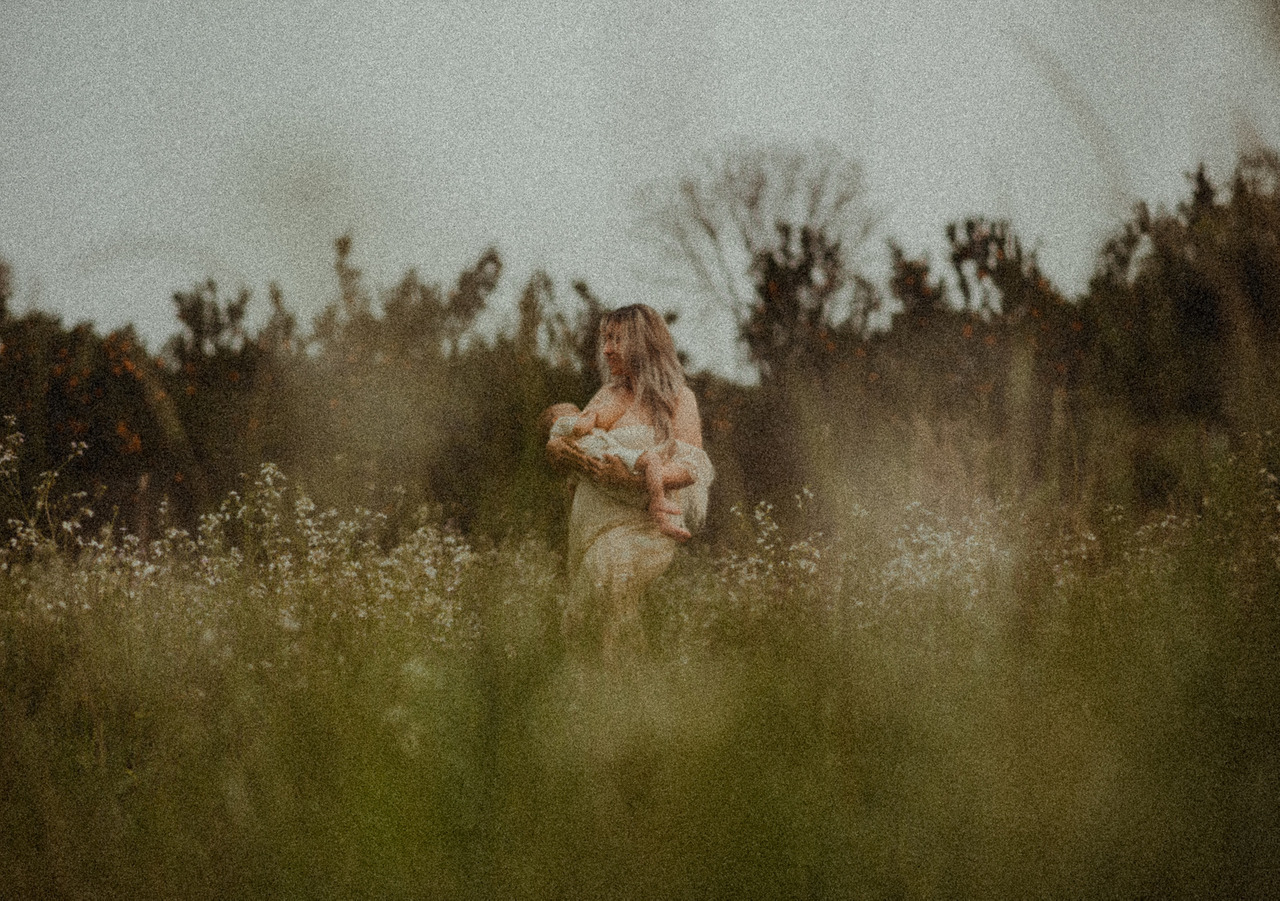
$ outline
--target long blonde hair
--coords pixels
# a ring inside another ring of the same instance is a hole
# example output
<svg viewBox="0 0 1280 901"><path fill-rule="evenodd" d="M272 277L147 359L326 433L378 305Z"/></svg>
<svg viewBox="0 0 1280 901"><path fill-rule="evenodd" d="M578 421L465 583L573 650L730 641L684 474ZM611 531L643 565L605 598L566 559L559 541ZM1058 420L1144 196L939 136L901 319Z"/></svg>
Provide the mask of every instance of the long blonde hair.
<svg viewBox="0 0 1280 901"><path fill-rule="evenodd" d="M598 368L609 384L629 388L634 394L636 403L648 413L659 441L669 439L676 406L685 384L684 373L672 338L664 320L655 310L644 304L632 304L605 314L600 323L598 347ZM608 332L615 333L625 376L612 377L602 352Z"/></svg>

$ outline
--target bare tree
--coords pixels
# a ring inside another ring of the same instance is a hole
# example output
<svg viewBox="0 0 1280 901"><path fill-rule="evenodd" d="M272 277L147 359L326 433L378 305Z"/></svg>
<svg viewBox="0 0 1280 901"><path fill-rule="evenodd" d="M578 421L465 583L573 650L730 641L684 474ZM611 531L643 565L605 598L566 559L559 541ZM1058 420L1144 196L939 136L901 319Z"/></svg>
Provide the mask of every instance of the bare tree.
<svg viewBox="0 0 1280 901"><path fill-rule="evenodd" d="M641 226L644 237L691 276L695 287L731 313L755 363L762 364L758 345L767 322L770 343L791 346L798 344L778 330L822 329L850 323L860 333L876 298L856 272L856 258L875 228L876 218L867 203L862 165L830 144L807 147L766 145L742 147L705 158L695 169L672 182L652 184L641 194ZM810 268L780 279L779 267L791 264ZM804 252L819 247L819 254Z"/></svg>

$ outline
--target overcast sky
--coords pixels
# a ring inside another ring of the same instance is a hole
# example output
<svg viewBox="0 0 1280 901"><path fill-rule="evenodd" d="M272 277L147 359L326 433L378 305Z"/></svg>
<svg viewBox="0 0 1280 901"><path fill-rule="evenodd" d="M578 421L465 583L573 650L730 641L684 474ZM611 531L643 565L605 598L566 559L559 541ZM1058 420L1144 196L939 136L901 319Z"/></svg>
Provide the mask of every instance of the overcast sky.
<svg viewBox="0 0 1280 901"><path fill-rule="evenodd" d="M264 309L266 283L276 279L304 322L334 296L331 241L347 229L355 236L355 259L375 284L389 284L412 266L427 280L447 282L492 243L508 264L491 322L509 319L516 292L534 268L546 268L567 297L570 281L583 277L612 305L642 300L686 312L675 337L699 365L729 371L735 358L725 321L669 287L634 235L636 189L685 170L698 156L753 141L832 142L865 162L872 205L882 211L880 234L942 263L945 223L969 214L1010 217L1062 288L1083 290L1098 246L1134 199L1173 203L1185 193L1184 173L1203 159L1215 173L1228 173L1241 149L1280 144L1280 63L1262 23L1245 0L1131 0L1121 3L1062 0L844 0L727 0L698 4L657 0L271 2L140 0L1 0L0 22L0 254L16 269L18 309L34 306L108 328L135 321L154 348L174 327L170 294L213 276L228 290L250 286Z"/></svg>

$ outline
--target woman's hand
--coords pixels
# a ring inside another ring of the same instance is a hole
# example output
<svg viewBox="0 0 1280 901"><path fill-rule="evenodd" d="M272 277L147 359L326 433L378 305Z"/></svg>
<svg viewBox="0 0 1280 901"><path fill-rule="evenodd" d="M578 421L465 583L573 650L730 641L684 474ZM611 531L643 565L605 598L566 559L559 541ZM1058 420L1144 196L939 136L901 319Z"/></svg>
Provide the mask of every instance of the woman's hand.
<svg viewBox="0 0 1280 901"><path fill-rule="evenodd" d="M576 471L590 478L595 479L602 466L601 462L585 454L575 443L564 438L557 437L549 440L546 446L546 456L550 464L560 472Z"/></svg>
<svg viewBox="0 0 1280 901"><path fill-rule="evenodd" d="M631 472L619 457L615 455L604 455L601 461L594 461L597 465L597 469L592 475L593 481L602 486L623 489L641 487L643 483L641 477Z"/></svg>
<svg viewBox="0 0 1280 901"><path fill-rule="evenodd" d="M552 438L546 446L546 457L553 467L563 472L574 471L582 474L601 486L626 489L642 487L643 483L641 478L630 471L620 458L614 455L606 455L601 459L594 458L581 451L575 443L564 438Z"/></svg>

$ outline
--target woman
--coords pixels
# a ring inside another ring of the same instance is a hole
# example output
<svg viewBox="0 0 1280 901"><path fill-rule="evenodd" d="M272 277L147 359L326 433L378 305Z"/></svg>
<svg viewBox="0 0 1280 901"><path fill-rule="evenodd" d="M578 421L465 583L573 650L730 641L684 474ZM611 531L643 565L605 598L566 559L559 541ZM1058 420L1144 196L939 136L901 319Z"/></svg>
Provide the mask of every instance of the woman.
<svg viewBox="0 0 1280 901"><path fill-rule="evenodd" d="M642 648L644 640L639 617L640 601L647 586L670 565L677 541L661 533L647 511L643 481L615 456L593 459L565 438L552 438L547 445L548 458L557 468L582 476L575 490L569 521L568 570L578 598L591 598L601 605L605 620L603 647L606 658L614 655L622 644ZM687 385L666 323L651 307L641 304L619 308L602 319L599 335L599 367L606 382L583 412L624 408L608 430L611 438L640 451L674 438L677 450L664 469L666 487L673 490L685 524L699 526L706 512L707 492L714 472L702 446L701 423L695 396Z"/></svg>

